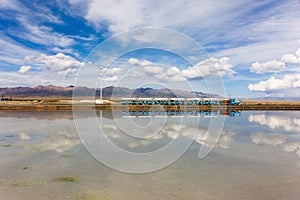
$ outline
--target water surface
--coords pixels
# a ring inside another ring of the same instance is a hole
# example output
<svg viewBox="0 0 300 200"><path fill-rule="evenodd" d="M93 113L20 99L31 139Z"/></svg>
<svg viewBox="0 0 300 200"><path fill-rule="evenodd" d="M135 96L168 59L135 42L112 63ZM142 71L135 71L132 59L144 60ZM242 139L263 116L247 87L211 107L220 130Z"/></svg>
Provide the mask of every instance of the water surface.
<svg viewBox="0 0 300 200"><path fill-rule="evenodd" d="M226 117L226 123L218 142L210 154L203 159L198 158L199 148L204 145L201 131L185 154L172 165L158 171L144 174L129 174L116 171L100 163L90 155L80 141L75 128L71 112L0 112L0 199L112 199L300 199L300 113L291 111L278 112L258 111L242 112L240 116ZM109 113L103 113L103 121L106 125L106 132L109 138L121 147L134 152L149 151L166 144L176 137L173 133L171 127L164 132L148 140L129 139L120 135L120 130L111 125L113 116ZM190 130L194 128L192 124L187 123L181 134L187 136ZM148 118L137 117L133 119L142 126L147 123ZM213 118L202 115L200 129L205 128L206 120ZM167 117L170 122L170 126L177 123L177 118ZM88 120L90 116L88 113L82 113L82 120ZM219 117L216 113L213 117Z"/></svg>

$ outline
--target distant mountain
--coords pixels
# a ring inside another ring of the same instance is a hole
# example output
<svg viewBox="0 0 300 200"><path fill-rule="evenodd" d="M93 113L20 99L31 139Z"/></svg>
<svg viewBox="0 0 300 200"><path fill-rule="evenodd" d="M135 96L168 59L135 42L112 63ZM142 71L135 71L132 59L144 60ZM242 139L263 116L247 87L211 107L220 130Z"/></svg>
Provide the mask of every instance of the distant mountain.
<svg viewBox="0 0 300 200"><path fill-rule="evenodd" d="M13 96L14 97L18 96L19 97L64 97L72 97L73 92L75 92L76 96L95 96L93 95L100 96L100 90L86 87L79 87L71 86L65 87L50 85L47 86L27 87L12 87L0 88L0 96L7 97ZM177 98L192 97L202 98L211 97L220 97L219 95L213 94L204 93L196 91L173 90L167 89L140 88L135 89L131 89L123 87L118 87L110 86L103 88L102 93L104 97L145 97L159 97L172 98L179 97Z"/></svg>
<svg viewBox="0 0 300 200"><path fill-rule="evenodd" d="M67 87L63 87L57 86L50 85L46 86L38 86L33 88L29 87L14 87L0 88L0 95L3 96L18 96L22 97L33 96L38 96L42 97L47 96L72 96L73 87L71 86Z"/></svg>
<svg viewBox="0 0 300 200"><path fill-rule="evenodd" d="M263 97L261 98L250 98L250 100L254 100L265 101L300 101L300 97Z"/></svg>

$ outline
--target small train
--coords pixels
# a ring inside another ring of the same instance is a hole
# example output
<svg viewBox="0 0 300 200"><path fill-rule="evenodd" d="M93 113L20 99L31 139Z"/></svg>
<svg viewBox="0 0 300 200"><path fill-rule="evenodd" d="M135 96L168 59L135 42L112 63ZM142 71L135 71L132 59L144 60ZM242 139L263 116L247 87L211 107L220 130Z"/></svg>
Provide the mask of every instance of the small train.
<svg viewBox="0 0 300 200"><path fill-rule="evenodd" d="M231 98L227 99L207 98L122 98L121 103L123 105L241 105L242 101L239 99L235 99Z"/></svg>

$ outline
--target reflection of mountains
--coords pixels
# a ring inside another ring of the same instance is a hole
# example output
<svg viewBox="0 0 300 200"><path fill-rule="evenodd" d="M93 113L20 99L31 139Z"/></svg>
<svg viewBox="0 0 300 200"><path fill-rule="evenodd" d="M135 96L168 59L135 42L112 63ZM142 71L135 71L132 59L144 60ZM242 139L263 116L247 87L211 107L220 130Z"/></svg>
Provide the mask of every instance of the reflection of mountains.
<svg viewBox="0 0 300 200"><path fill-rule="evenodd" d="M101 114L103 118L111 119L129 116L135 117L144 116L188 116L186 117L193 116L214 116L223 115L231 117L240 116L241 112L239 111L215 111L210 110L206 111L201 111L179 112L163 112L129 111L117 112L107 111L103 111ZM41 120L45 119L48 120L67 119L74 120L73 111L62 111L40 112L34 112L36 111L30 112L31 111L25 112L10 112L0 111L0 118L32 118ZM91 111L76 111L76 118L84 119L85 118L90 118L95 116L95 112ZM99 118L100 114L100 111L97 111L96 114Z"/></svg>
<svg viewBox="0 0 300 200"><path fill-rule="evenodd" d="M72 111L63 111L39 112L2 112L1 110L0 114L0 118L32 118L42 120L46 119L47 120L67 119L73 120L74 119ZM76 112L76 118L80 118L81 119L93 117L95 116L95 112L89 111L83 111L81 112ZM104 111L106 112L103 112L102 116L109 119L113 119L115 117L121 117L121 112L119 115L117 114L113 116L112 112L108 111ZM96 112L97 116L101 115L99 113L99 112Z"/></svg>
<svg viewBox="0 0 300 200"><path fill-rule="evenodd" d="M73 119L73 116L71 111L69 112L55 112L57 111L51 112L29 112L5 112L1 111L0 114L0 118L31 118L43 120L44 119L48 120L65 119Z"/></svg>

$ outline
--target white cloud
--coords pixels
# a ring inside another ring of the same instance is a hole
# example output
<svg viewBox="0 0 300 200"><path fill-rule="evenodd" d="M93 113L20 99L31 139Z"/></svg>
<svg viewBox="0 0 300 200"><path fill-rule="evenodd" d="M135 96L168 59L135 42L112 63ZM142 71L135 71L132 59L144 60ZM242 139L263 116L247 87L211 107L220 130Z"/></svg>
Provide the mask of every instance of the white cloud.
<svg viewBox="0 0 300 200"><path fill-rule="evenodd" d="M21 74L25 74L29 71L30 71L32 67L30 66L21 66L18 72Z"/></svg>
<svg viewBox="0 0 300 200"><path fill-rule="evenodd" d="M65 48L56 47L52 48L53 51L57 53L62 53L75 54L71 48Z"/></svg>
<svg viewBox="0 0 300 200"><path fill-rule="evenodd" d="M21 74L13 72L1 72L1 74L0 85L4 85L7 87L30 86L31 88L32 86L43 85L53 85L66 86L74 84L74 79L69 78L67 79L63 78L63 79L55 73L48 73L50 72L45 70L43 71L39 71L31 72L29 76L29 74ZM6 78L1 78L4 77Z"/></svg>
<svg viewBox="0 0 300 200"><path fill-rule="evenodd" d="M296 56L299 57L300 57L300 47L295 53Z"/></svg>
<svg viewBox="0 0 300 200"><path fill-rule="evenodd" d="M248 0L234 1L209 1L201 0L197 1L183 0L178 0L174 1L168 0L154 3L150 0L146 0L142 1L134 0L111 1L107 0L102 1L92 0L87 3L87 12L82 15L92 24L99 29L106 27L113 33L117 33L134 29L140 27L164 27L174 29L191 36L203 45L209 48L212 47L218 51L213 55L216 57L225 56L229 56L235 64L244 64L248 65L255 60L267 60L279 55L282 56L285 51L289 51L295 49L300 31L299 4L292 0L286 1L284 3L276 4L272 2L253 2ZM84 7L82 1L74 0L69 0L71 7ZM264 12L256 12L257 8L262 8ZM150 35L147 37L154 37Z"/></svg>
<svg viewBox="0 0 300 200"><path fill-rule="evenodd" d="M0 3L0 9L4 9L17 10L19 9L19 5L18 5L19 3L15 0L1 0Z"/></svg>
<svg viewBox="0 0 300 200"><path fill-rule="evenodd" d="M87 66L85 62L81 62L74 58L70 56L60 53L53 55L48 55L42 54L38 56L25 56L22 62L24 62L28 65L34 66L38 70L33 71L29 74L25 73L5 72L1 72L1 74L4 78L0 79L0 85L3 85L11 87L20 86L20 85L25 86L47 85L51 84L55 85L66 86L74 84L75 75L81 67L89 66L89 73L85 76L87 85L82 86L94 86L95 83L89 82L89 78L91 75L100 76L99 68L88 65ZM119 75L123 73L123 69L118 67L104 69L103 82L112 82L118 80ZM20 72L25 72L24 66ZM57 74L62 75L57 77ZM65 77L62 80L61 76Z"/></svg>
<svg viewBox="0 0 300 200"><path fill-rule="evenodd" d="M50 56L44 55L46 54L41 54L36 60L41 63L45 64L50 71L54 71L58 73L60 75L64 75L62 76L66 77L70 76L77 72L79 68L84 66L86 64L81 62L80 62L70 56L62 54L63 53L58 53L58 54Z"/></svg>
<svg viewBox="0 0 300 200"><path fill-rule="evenodd" d="M276 94L283 97L296 97L300 95L300 76L298 67L292 67L291 63L292 64L300 64L300 48L293 54L287 54L283 55L280 61L272 60L273 61L268 61L264 63L253 63L251 67L250 66L250 71L258 74L262 74L268 72L280 72L285 71L290 73L281 78L278 78L273 76L268 79L264 81L261 81L255 84L249 84L247 88L251 91L270 93Z"/></svg>
<svg viewBox="0 0 300 200"><path fill-rule="evenodd" d="M146 73L151 74L159 74L163 72L163 67L161 66L145 66L144 69Z"/></svg>
<svg viewBox="0 0 300 200"><path fill-rule="evenodd" d="M230 59L225 57L218 59L214 58L210 58L200 62L192 66L182 70L175 66L171 67L164 67L153 63L147 60L139 60L135 58L129 58L128 63L133 65L142 67L144 71L148 74L152 75L156 78L160 80L173 82L177 82L184 81L188 79L201 79L206 77L223 76L228 75L232 75L236 72L232 68L234 66L229 63Z"/></svg>
<svg viewBox="0 0 300 200"><path fill-rule="evenodd" d="M176 2L170 1L156 2L154 5L153 1L147 0L143 1L133 0L124 0L120 1L114 0L104 0L100 1L94 0L89 1L88 10L85 16L86 19L99 29L103 28L103 24L107 24L110 31L114 33L122 31L127 31L134 28L142 26L156 26L165 27L176 26L188 23L190 21L194 22L198 18L206 18L207 14L215 13L211 11L222 11L217 5L217 3L192 2L192 1L188 2L184 0L177 0ZM81 2L71 1L69 2L73 5L80 5ZM228 6L223 5L223 9ZM187 14L187 9L190 13Z"/></svg>
<svg viewBox="0 0 300 200"><path fill-rule="evenodd" d="M291 63L295 64L300 63L300 60L296 55L292 54L286 54L282 57L282 61L287 63Z"/></svg>
<svg viewBox="0 0 300 200"><path fill-rule="evenodd" d="M143 67L144 72L150 75L154 75L163 73L164 67L162 66L157 65L149 61L144 59L145 60L141 60L134 58L130 58L128 61L129 64L137 66Z"/></svg>
<svg viewBox="0 0 300 200"><path fill-rule="evenodd" d="M267 144L274 145L284 144L286 140L287 137L284 135L278 134L274 134L270 135L263 133L254 133L256 134L251 134L250 139L251 137L252 142L256 144Z"/></svg>
<svg viewBox="0 0 300 200"><path fill-rule="evenodd" d="M187 34L208 48L214 46L213 52L216 50L214 57L228 56L234 64L239 64L246 61L246 66L250 66L253 61L259 61L270 60L279 55L282 56L284 52L294 51L298 41L300 31L299 4L295 1L288 1L270 6L266 6L268 2L252 2L248 0L234 1L231 0L225 3L221 1L194 1L180 0L172 1L168 0L154 3L149 0L142 1L134 0L132 1L128 0L114 1L106 0L101 1L93 0L88 1L78 0L69 0L70 6L66 3L69 7L71 13L74 6L78 8L75 15L82 15L87 20L89 25L93 24L101 32L108 33L104 29L108 28L111 33L117 33L139 27L151 26L172 28L181 32ZM64 35L50 29L42 23L37 23L32 19L37 17L27 17L22 23L25 28L24 33L19 33L21 38L36 43L47 45L52 49L56 47L63 49L72 46L76 37ZM201 72L193 73L196 70L185 71L186 76L177 75L177 77L171 77L172 80L181 80L193 78L200 78L205 73L215 73L203 68ZM153 74L160 72L160 67L152 68L148 67L148 73L153 72ZM7 7L13 1L2 0ZM263 8L262 12L252 13L259 8ZM28 16L32 14L25 14L21 16ZM37 16L37 13L32 13L33 16ZM68 73L74 73L70 69ZM18 36L17 31L13 34ZM66 53L67 51L56 51ZM20 66L24 63L17 63ZM229 73L226 69L224 73ZM285 60L291 60L286 57ZM19 17L18 20L23 21ZM155 37L151 35L147 37ZM175 40L175 44L179 43Z"/></svg>
<svg viewBox="0 0 300 200"><path fill-rule="evenodd" d="M25 56L23 60L25 61L23 62L28 62L26 63L33 61L35 58L36 57L32 55L28 56L29 55Z"/></svg>
<svg viewBox="0 0 300 200"><path fill-rule="evenodd" d="M232 75L236 72L232 69L233 65L229 63L230 59L226 57L225 57L218 59L214 58L210 58L206 60L200 62L191 67L186 68L188 69L182 70L182 75L188 79L193 79L202 78L210 76L219 76L223 77L225 75Z"/></svg>
<svg viewBox="0 0 300 200"><path fill-rule="evenodd" d="M139 65L140 63L140 61L138 59L134 58L130 58L128 61L129 64L135 65Z"/></svg>
<svg viewBox="0 0 300 200"><path fill-rule="evenodd" d="M114 76L123 71L123 69L118 67L114 67L116 68L105 68L104 71L104 75L113 76Z"/></svg>
<svg viewBox="0 0 300 200"><path fill-rule="evenodd" d="M186 79L182 74L180 70L180 69L175 66L173 67L171 67L164 70L164 72L161 72L154 75L157 79L162 80L168 82L176 82L185 81Z"/></svg>
<svg viewBox="0 0 300 200"><path fill-rule="evenodd" d="M258 74L262 74L268 72L277 72L284 71L286 68L285 63L280 61L272 60L273 61L268 61L264 63L262 63L256 62L252 64L250 68L250 72L253 72Z"/></svg>
<svg viewBox="0 0 300 200"><path fill-rule="evenodd" d="M123 69L118 67L113 67L115 68L104 68L103 70L103 74L102 81L104 81L111 82L116 81L118 80L118 76L123 72Z"/></svg>
<svg viewBox="0 0 300 200"><path fill-rule="evenodd" d="M104 77L103 77L102 81L105 81L110 82L117 81L118 80L118 76L116 75L112 75L114 76Z"/></svg>
<svg viewBox="0 0 300 200"><path fill-rule="evenodd" d="M300 48L294 53L296 54L286 54L282 56L281 60L284 62L291 64L300 64Z"/></svg>
<svg viewBox="0 0 300 200"><path fill-rule="evenodd" d="M75 43L73 39L67 36L53 31L52 28L45 26L39 26L32 22L24 18L19 18L20 23L22 24L26 31L19 33L18 32L18 37L20 37L27 40L37 44L40 44L49 46L68 47L74 44Z"/></svg>
<svg viewBox="0 0 300 200"><path fill-rule="evenodd" d="M281 79L279 78L272 77L265 81L260 81L259 83L255 84L249 84L248 88L250 91L269 92L281 90L292 89L299 90L300 86L300 74L292 74L290 75L286 75L282 78Z"/></svg>
<svg viewBox="0 0 300 200"><path fill-rule="evenodd" d="M114 0L103 0L99 1L90 1L89 9L85 17L87 20L91 22L99 29L103 28L104 21L109 22L109 30L113 32L118 32L127 30L143 24L143 20L144 16L142 8L142 3L138 1L134 0L124 0L120 1ZM73 3L77 2L70 2Z"/></svg>
<svg viewBox="0 0 300 200"><path fill-rule="evenodd" d="M1 48L0 55L0 62L3 63L10 63L14 65L23 65L22 58L28 55L38 55L38 51L33 50L25 46L14 41L8 37L4 35L0 32L0 44Z"/></svg>
<svg viewBox="0 0 300 200"><path fill-rule="evenodd" d="M149 61L144 59L145 60L141 60L134 58L130 58L128 61L128 63L134 65L146 67L145 66L153 65L153 63Z"/></svg>

